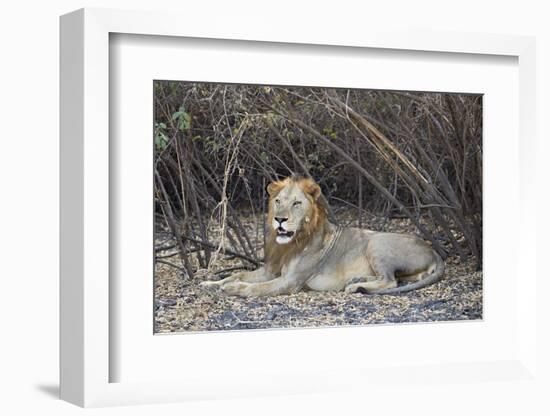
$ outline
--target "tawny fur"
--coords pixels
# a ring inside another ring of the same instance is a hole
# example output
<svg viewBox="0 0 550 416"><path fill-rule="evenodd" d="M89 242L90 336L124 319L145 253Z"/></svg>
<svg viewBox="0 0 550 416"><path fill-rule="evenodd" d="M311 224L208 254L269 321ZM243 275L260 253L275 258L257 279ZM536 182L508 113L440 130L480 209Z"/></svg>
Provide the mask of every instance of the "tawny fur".
<svg viewBox="0 0 550 416"><path fill-rule="evenodd" d="M439 280L443 274L445 264L430 245L416 236L372 231L356 228L339 228L328 221L327 208L319 186L310 178L291 177L271 183L267 188L269 195L268 232L265 249L267 265L251 272L239 272L220 281L206 281L201 284L203 288L220 290L229 295L246 296L270 296L293 293L300 290L362 292L380 294L396 294L422 288ZM398 286L399 282L414 282L406 285Z"/></svg>
<svg viewBox="0 0 550 416"><path fill-rule="evenodd" d="M268 227L269 231L266 241L265 249L266 265L269 271L276 275L280 274L282 267L303 250L308 244L316 233L320 231L324 237L327 230L327 210L323 203L319 200L320 190L317 184L308 178L290 177L283 180L274 182L268 186L269 201L268 218L268 224L271 224L274 216L273 211L273 200L280 192L284 187L288 186L293 182L299 186L307 197L311 204L310 208L307 214L309 219L299 234L298 233L291 243L283 245L276 243L277 231L271 227Z"/></svg>

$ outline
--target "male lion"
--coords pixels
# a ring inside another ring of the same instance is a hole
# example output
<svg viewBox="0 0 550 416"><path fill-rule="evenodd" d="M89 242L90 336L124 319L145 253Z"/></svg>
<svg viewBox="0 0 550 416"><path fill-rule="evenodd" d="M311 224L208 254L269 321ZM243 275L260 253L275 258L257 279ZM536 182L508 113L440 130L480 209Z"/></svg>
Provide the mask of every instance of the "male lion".
<svg viewBox="0 0 550 416"><path fill-rule="evenodd" d="M266 296L295 293L301 290L361 292L381 294L397 294L424 287L437 281L443 274L444 264L439 255L424 241L414 236L392 233L378 232L356 228L341 228L330 223L327 218L327 210L318 185L312 179L293 176L270 184L267 189L269 195L268 234L265 250L266 265L254 271L240 272L219 281L205 281L200 285L206 289L219 289L227 294L247 297ZM398 280L412 283L398 286Z"/></svg>

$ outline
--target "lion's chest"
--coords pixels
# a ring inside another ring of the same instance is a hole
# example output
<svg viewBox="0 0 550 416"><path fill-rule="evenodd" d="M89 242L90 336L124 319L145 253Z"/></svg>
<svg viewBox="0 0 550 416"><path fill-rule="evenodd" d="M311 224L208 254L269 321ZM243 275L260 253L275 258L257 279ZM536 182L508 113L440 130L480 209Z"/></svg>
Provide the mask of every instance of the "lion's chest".
<svg viewBox="0 0 550 416"><path fill-rule="evenodd" d="M282 275L292 280L305 282L304 287L317 291L340 290L342 286L338 281L337 275L331 267L322 266L319 268L321 262L320 253L314 253L306 255L310 253L303 253L307 254L291 260L282 268Z"/></svg>
<svg viewBox="0 0 550 416"><path fill-rule="evenodd" d="M314 272L307 281L305 287L312 290L319 291L337 291L342 290L345 285L345 281L343 278L341 260L332 256L332 258L326 259L316 259L315 266L312 270Z"/></svg>
<svg viewBox="0 0 550 416"><path fill-rule="evenodd" d="M340 245L336 246L318 263L320 265L305 286L314 291L338 291L343 290L346 285L351 279L359 277L366 278L372 274L372 270L365 254L368 242L363 233L350 230L340 241Z"/></svg>

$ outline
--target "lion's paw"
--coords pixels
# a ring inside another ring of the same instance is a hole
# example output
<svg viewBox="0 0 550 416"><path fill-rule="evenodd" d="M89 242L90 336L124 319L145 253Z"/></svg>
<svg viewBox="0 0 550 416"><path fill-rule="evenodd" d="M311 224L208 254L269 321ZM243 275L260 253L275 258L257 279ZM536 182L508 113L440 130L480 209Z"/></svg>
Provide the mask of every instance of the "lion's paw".
<svg viewBox="0 0 550 416"><path fill-rule="evenodd" d="M248 291L250 287L249 283L237 281L229 282L224 284L220 287L221 291L226 294L232 296L248 296Z"/></svg>
<svg viewBox="0 0 550 416"><path fill-rule="evenodd" d="M352 293L357 293L368 294L368 290L366 287L366 283L364 282L358 282L360 283L356 283L348 284L344 289L345 293L354 294Z"/></svg>
<svg viewBox="0 0 550 416"><path fill-rule="evenodd" d="M348 284L344 289L345 293L356 293L358 288L357 285L357 283L350 283L352 284Z"/></svg>
<svg viewBox="0 0 550 416"><path fill-rule="evenodd" d="M219 291L223 283L219 281L204 281L199 284L200 288L206 291L213 292Z"/></svg>

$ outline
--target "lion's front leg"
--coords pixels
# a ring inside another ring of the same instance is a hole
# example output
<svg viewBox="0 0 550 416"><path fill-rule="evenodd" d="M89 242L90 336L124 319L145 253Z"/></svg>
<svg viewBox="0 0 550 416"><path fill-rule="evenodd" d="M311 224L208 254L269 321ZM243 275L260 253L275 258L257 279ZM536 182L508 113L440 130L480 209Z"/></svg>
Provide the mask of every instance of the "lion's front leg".
<svg viewBox="0 0 550 416"><path fill-rule="evenodd" d="M229 295L245 297L251 297L272 296L286 294L290 294L296 287L296 283L285 277L279 277L265 282L253 283L238 281L225 283L220 289L225 293Z"/></svg>
<svg viewBox="0 0 550 416"><path fill-rule="evenodd" d="M201 287L207 289L217 289L221 287L225 284L232 282L260 282L267 281L273 278L273 276L267 272L265 268L262 267L258 269L253 271L244 271L236 273L230 276L220 280L216 281L205 281L199 284Z"/></svg>

